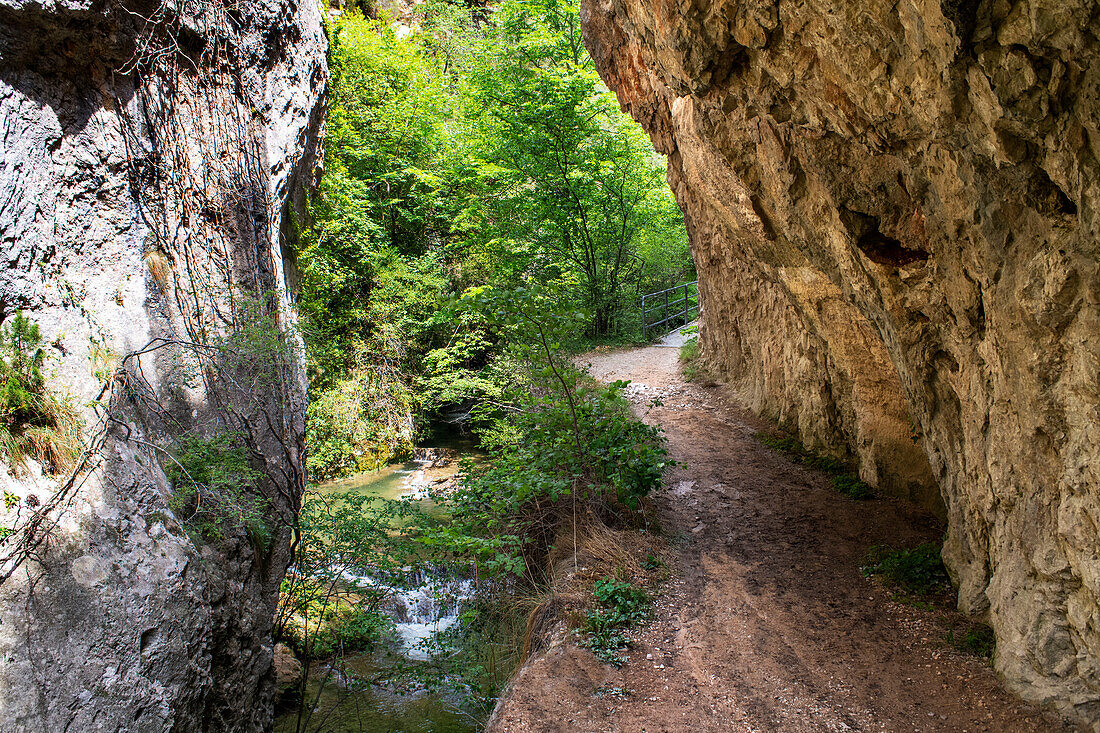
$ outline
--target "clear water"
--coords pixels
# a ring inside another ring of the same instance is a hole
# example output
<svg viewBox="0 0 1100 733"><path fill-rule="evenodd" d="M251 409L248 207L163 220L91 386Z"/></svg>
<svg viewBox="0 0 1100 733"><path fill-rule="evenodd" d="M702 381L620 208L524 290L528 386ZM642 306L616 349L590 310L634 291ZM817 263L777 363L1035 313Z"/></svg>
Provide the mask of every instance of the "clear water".
<svg viewBox="0 0 1100 733"><path fill-rule="evenodd" d="M423 573L418 586L406 589L393 589L390 612L395 620L397 638L389 648L344 659L339 670L320 663L311 671L307 695L313 712L308 725L300 725L297 708L276 718L276 733L324 731L328 733L472 733L479 729L475 721L461 709L461 701L441 694L415 690L398 691L387 686L366 684L359 680L370 680L396 662L425 661L428 657L421 644L434 633L445 630L456 622L459 604L473 592L470 582L456 579L433 579ZM431 482L454 475L458 467L457 460L442 468L431 468L426 461L412 461L320 485L313 490L321 494L354 493L388 499L425 497ZM348 576L349 583L373 585L377 582L370 577Z"/></svg>
<svg viewBox="0 0 1100 733"><path fill-rule="evenodd" d="M348 492L373 496L385 499L395 499L403 497L412 490L411 484L419 472L425 471L424 462L413 461L402 464L395 464L370 472L328 482L319 485L312 490L322 495Z"/></svg>

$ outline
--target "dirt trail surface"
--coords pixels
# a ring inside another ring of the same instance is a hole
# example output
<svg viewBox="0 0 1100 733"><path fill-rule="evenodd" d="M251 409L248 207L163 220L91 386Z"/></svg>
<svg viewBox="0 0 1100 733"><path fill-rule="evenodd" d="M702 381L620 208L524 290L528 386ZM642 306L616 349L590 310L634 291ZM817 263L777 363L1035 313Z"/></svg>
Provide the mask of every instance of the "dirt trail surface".
<svg viewBox="0 0 1100 733"><path fill-rule="evenodd" d="M823 474L800 466L759 443L753 435L766 426L719 388L704 388L681 380L675 348L646 348L587 356L592 374L601 381L632 380L627 390L637 413L665 428L673 457L685 465L673 470L656 500L662 527L673 540L673 577L662 586L652 618L637 634L627 662L619 670L600 662L568 635L523 667L489 725L493 733L569 731L631 733L698 731L1066 731L1054 716L1026 705L1006 692L986 662L954 650L943 641L950 613L918 609L893 601L891 591L861 576L859 564L869 545L914 545L937 536L937 524L904 505L880 500L859 502L838 495Z"/></svg>

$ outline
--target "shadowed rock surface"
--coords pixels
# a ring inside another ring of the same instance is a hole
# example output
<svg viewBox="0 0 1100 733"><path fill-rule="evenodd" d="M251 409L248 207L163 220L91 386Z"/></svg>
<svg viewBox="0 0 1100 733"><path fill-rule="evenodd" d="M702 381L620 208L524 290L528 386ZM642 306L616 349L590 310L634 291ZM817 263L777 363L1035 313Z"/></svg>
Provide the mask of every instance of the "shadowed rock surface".
<svg viewBox="0 0 1100 733"><path fill-rule="evenodd" d="M687 219L700 281L702 358L757 411L780 421L813 449L858 457L861 477L881 490L946 514L949 526L944 556L959 588L960 609L989 620L997 634L996 668L1023 698L1052 704L1095 726L1100 717L1100 480L1100 345L1097 196L1100 192L1099 5L1086 0L908 2L584 0L586 42L604 79L669 159L668 177Z"/></svg>
<svg viewBox="0 0 1100 733"><path fill-rule="evenodd" d="M290 558L291 524L303 484L304 372L289 320L291 219L314 175L321 129L326 47L319 6L271 0L219 3L98 0L0 1L0 241L7 263L0 275L0 319L22 309L43 330L50 388L82 408L87 441L94 449L74 483L33 465L3 467L0 487L20 500L0 518L18 530L0 549L0 731L249 731L270 728L275 687L271 624L279 584ZM173 454L182 437L238 435L255 475L264 531L232 525L208 540L171 509Z"/></svg>

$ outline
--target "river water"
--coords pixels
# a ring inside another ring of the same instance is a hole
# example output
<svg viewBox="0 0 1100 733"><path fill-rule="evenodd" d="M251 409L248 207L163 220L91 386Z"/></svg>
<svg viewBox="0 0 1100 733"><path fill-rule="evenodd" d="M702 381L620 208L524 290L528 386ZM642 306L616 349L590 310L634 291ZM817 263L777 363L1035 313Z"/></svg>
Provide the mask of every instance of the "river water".
<svg viewBox="0 0 1100 733"><path fill-rule="evenodd" d="M434 577L421 571L410 588L393 588L387 606L395 627L395 637L375 651L344 658L337 667L315 662L311 670L306 708L313 708L308 726L301 724L298 708L283 711L276 721L276 733L324 731L328 733L473 733L479 728L473 717L467 714L459 696L427 691L414 685L367 684L357 681L375 678L394 667L427 663L428 655L425 645L435 633L445 630L456 622L461 604L473 592L469 580ZM453 480L458 468L458 456L453 450L417 449L417 460L317 486L313 491L322 494L359 494L386 499L412 498L421 500L422 508L430 509L427 490L434 484ZM374 578L348 575L348 583L372 587L378 582Z"/></svg>

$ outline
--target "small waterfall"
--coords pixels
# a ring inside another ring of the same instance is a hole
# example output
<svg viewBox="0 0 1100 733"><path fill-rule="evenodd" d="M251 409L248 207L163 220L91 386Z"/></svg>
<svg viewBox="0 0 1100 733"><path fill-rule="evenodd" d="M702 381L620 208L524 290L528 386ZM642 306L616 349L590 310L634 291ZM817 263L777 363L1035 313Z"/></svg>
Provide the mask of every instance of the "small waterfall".
<svg viewBox="0 0 1100 733"><path fill-rule="evenodd" d="M395 629L404 654L411 659L426 660L430 655L424 643L435 634L445 631L457 621L463 603L474 595L474 586L471 580L447 575L434 568L406 568L406 581L399 584L364 575L356 575L345 571L341 573L344 580L365 588L388 590L389 594L384 607L395 623Z"/></svg>

